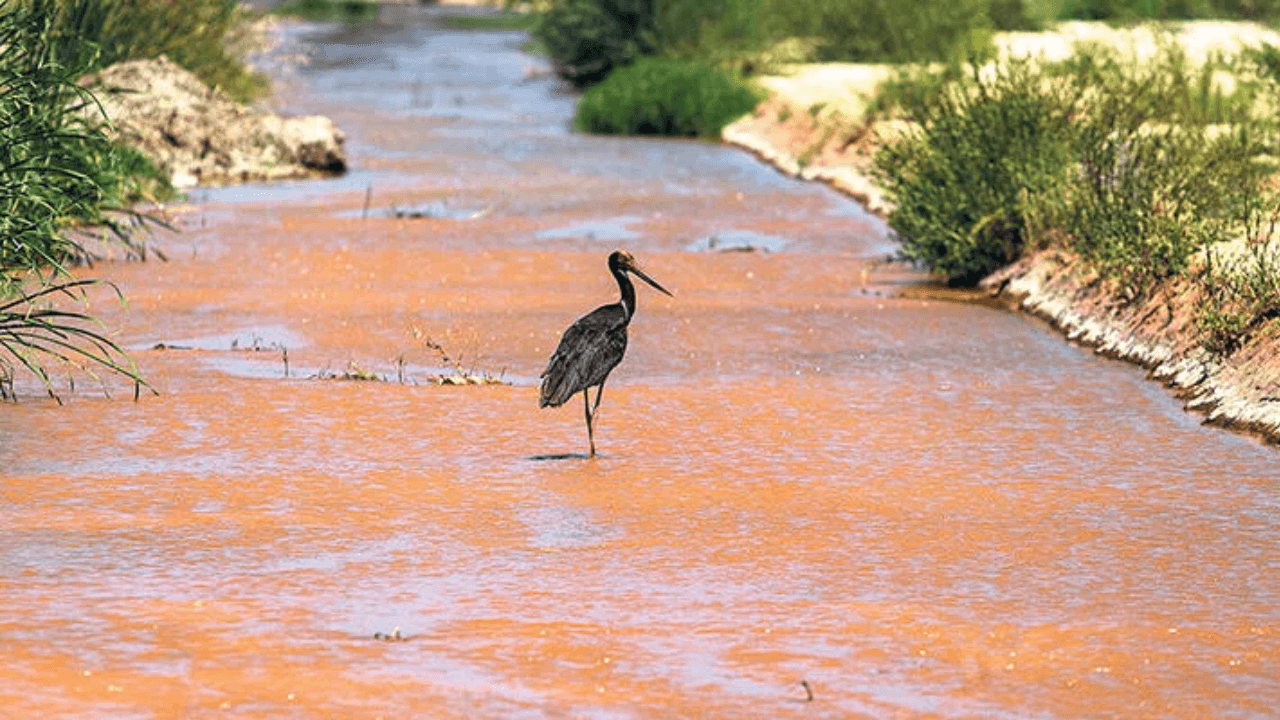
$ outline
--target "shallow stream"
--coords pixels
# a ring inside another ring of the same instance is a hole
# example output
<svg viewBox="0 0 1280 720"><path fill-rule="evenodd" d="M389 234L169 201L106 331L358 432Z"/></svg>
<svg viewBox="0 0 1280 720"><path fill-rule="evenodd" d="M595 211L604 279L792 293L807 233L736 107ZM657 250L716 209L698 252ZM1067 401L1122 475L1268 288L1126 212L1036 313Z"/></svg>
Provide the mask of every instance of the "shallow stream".
<svg viewBox="0 0 1280 720"><path fill-rule="evenodd" d="M1202 424L1141 370L1076 348L1034 319L982 307L896 297L922 278L875 264L893 248L882 222L827 188L788 179L739 150L702 142L588 137L567 130L573 103L516 33L446 31L428 10L403 9L387 23L356 30L317 25L289 31L313 59L279 81L290 111L329 114L347 132L353 172L339 180L195 191L185 233L157 237L170 261L98 265L129 299L123 307L104 295L93 306L161 394L133 402L126 387L105 398L83 377L61 407L33 392L0 410L0 719L56 718L1273 718L1280 703L1280 465L1274 448ZM641 288L627 357L608 383L596 430L600 457L588 460L581 406L539 411L537 378L565 326L617 295L604 258L625 246L675 298ZM432 378L455 370L507 384L437 386Z"/></svg>

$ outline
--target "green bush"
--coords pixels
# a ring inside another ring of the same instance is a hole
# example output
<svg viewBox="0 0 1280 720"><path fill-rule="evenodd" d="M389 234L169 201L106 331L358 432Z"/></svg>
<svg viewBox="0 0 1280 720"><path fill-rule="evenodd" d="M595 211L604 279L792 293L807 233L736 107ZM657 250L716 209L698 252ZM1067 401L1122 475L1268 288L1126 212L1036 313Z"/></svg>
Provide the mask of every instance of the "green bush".
<svg viewBox="0 0 1280 720"><path fill-rule="evenodd" d="M1080 170L1073 184L1060 197L1061 202L1044 205L1045 227L1060 228L1067 244L1117 282L1125 298L1144 297L1158 282L1185 273L1192 257L1210 245L1229 239L1244 227L1247 198L1258 194L1262 178L1254 161L1262 149L1245 129L1216 134L1209 131L1207 123L1151 124L1142 121L1142 107L1149 99L1140 87L1113 88L1091 108L1077 128L1074 153Z"/></svg>
<svg viewBox="0 0 1280 720"><path fill-rule="evenodd" d="M628 65L643 56L655 54L659 48L655 22L655 0L560 0L539 18L533 29L533 36L542 43L555 65L558 74L580 88L602 81L614 68Z"/></svg>
<svg viewBox="0 0 1280 720"><path fill-rule="evenodd" d="M1275 18L1280 10L1280 3L1275 0L1061 0L1055 14L1058 19L1104 20L1111 22L1132 22L1142 20L1185 20L1214 18L1263 20Z"/></svg>
<svg viewBox="0 0 1280 720"><path fill-rule="evenodd" d="M1072 186L1059 196L1061 202L1041 208L1046 225L1060 228L1071 247L1117 282L1124 295L1135 298L1145 294L1161 281L1187 272L1191 258L1210 245L1240 234L1249 220L1250 206L1261 193L1266 168L1260 164L1266 150L1264 140L1273 135L1270 125L1250 115L1260 87L1242 82L1231 95L1211 85L1212 61L1201 68L1190 68L1183 50L1170 43L1154 61L1140 63L1096 62L1086 55L1070 66L1072 74L1064 79L1088 93L1088 104L1074 124L1073 156L1079 171Z"/></svg>
<svg viewBox="0 0 1280 720"><path fill-rule="evenodd" d="M158 176L140 155L110 144L93 118L97 106L93 96L75 83L84 70L88 54L69 52L57 29L67 15L87 13L92 0L69 0L60 11L54 0L33 0L9 7L0 17L0 208L0 327L0 398L12 396L14 371L21 366L38 376L53 395L45 361L56 361L80 367L87 362L121 373L139 384L143 381L113 342L86 326L92 320L82 313L61 310L49 304L55 297L78 298L93 281L70 280L67 265L88 255L71 230L88 225L115 229L118 238L127 239L127 229L114 217L139 218L126 208L139 197L145 176ZM68 57L82 64L67 64Z"/></svg>
<svg viewBox="0 0 1280 720"><path fill-rule="evenodd" d="M1263 235L1251 233L1247 239L1248 254L1228 259L1222 259L1217 251L1205 253L1206 262L1199 270L1197 277L1204 292L1204 301L1198 308L1196 323L1202 335L1204 347L1217 356L1229 355L1246 343L1265 321L1280 317L1280 246L1274 236L1275 215Z"/></svg>
<svg viewBox="0 0 1280 720"><path fill-rule="evenodd" d="M1027 207L1042 195L1060 192L1069 175L1071 142L1070 117L1077 99L1065 92L1044 87L1040 77L1027 62L1004 65L994 77L958 83L940 91L908 96L907 116L921 124L921 133L886 147L876 158L876 175L896 206L888 221L902 245L902 255L955 284L970 284L1019 256L1027 239Z"/></svg>
<svg viewBox="0 0 1280 720"><path fill-rule="evenodd" d="M611 134L719 137L722 127L755 107L759 99L750 88L711 67L675 60L645 58L615 72L603 82L586 92L579 101L573 126L580 131Z"/></svg>
<svg viewBox="0 0 1280 720"><path fill-rule="evenodd" d="M990 55L993 24L988 12L989 0L920 0L916 2L884 2L880 0L761 0L761 10L768 23L767 35L774 40L792 36L815 38L818 42L818 59L832 61L885 62L940 61Z"/></svg>
<svg viewBox="0 0 1280 720"><path fill-rule="evenodd" d="M377 16L380 6L372 0L285 0L287 1L272 8L271 13L299 17L314 21L339 21L354 22L371 19Z"/></svg>
<svg viewBox="0 0 1280 720"><path fill-rule="evenodd" d="M249 101L267 90L267 79L247 69L242 59L252 46L247 30L249 12L236 0L58 0L63 9L52 32L52 40L60 46L58 53L63 61L94 71L125 60L152 59L162 54L198 76L206 84L219 88L237 100Z"/></svg>
<svg viewBox="0 0 1280 720"><path fill-rule="evenodd" d="M1028 244L1056 243L1071 248L1115 281L1126 297L1139 298L1164 279L1185 273L1198 251L1243 232L1267 171L1261 164L1274 125L1249 116L1259 88L1242 85L1235 95L1209 88L1205 71L1188 69L1183 53L1170 47L1153 63L1128 65L1088 55L1066 64L1042 66L1020 61L1003 64L992 78L939 84L935 75L913 88L903 79L892 90L908 116L919 124L919 133L877 155L877 172L897 206L888 219L903 245L903 255L955 283L970 283L1018 256Z"/></svg>

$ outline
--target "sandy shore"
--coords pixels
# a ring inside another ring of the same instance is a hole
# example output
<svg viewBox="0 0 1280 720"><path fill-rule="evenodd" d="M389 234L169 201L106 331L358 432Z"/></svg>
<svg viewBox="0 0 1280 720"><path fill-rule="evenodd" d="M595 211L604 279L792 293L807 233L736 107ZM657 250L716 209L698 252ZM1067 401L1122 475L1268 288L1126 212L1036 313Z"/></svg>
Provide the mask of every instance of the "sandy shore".
<svg viewBox="0 0 1280 720"><path fill-rule="evenodd" d="M1048 320L1070 340L1095 348L1097 352L1148 367L1152 378L1184 396L1187 408L1204 414L1206 422L1259 435L1271 442L1280 442L1280 324L1273 319L1244 346L1226 358L1215 358L1202 349L1191 311L1200 298L1192 286L1173 283L1145 305L1126 304L1106 291L1094 276L1063 252L1044 252L1026 258L992 275L981 284L988 293L1013 307ZM816 64L790 67L781 75L762 79L771 96L756 111L725 128L723 140L750 150L788 174L827 183L861 201L876 214L886 215L892 208L870 175L872 152L903 128L884 123L852 132L877 84L893 72L892 66L846 64ZM1156 32L1148 28L1118 29L1095 23L1062 23L1053 33L1004 33L996 39L1002 54L1062 59L1080 42L1104 43L1146 58L1159 48ZM1280 46L1280 34L1252 23L1200 22L1184 24L1177 36L1192 61L1200 61L1214 53L1233 55L1245 46L1269 43Z"/></svg>

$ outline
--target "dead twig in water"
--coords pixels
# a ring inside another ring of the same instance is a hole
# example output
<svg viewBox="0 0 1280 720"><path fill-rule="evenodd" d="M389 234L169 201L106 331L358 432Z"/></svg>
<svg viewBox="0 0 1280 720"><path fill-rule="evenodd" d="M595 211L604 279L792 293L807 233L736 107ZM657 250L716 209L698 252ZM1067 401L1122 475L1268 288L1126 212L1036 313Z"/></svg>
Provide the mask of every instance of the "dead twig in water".
<svg viewBox="0 0 1280 720"><path fill-rule="evenodd" d="M402 642L406 641L410 638L401 634L400 630L397 626L390 634L379 632L375 632L373 636L375 640L380 640L388 642Z"/></svg>
<svg viewBox="0 0 1280 720"><path fill-rule="evenodd" d="M800 684L806 692L806 698L805 702L812 702L814 699L814 695L811 687L807 680L803 679L800 682Z"/></svg>
<svg viewBox="0 0 1280 720"><path fill-rule="evenodd" d="M347 370L340 373L333 372L324 367L309 379L366 382L386 382L385 378L372 371L363 369L354 361L350 361Z"/></svg>
<svg viewBox="0 0 1280 720"><path fill-rule="evenodd" d="M461 356L456 358L448 353L443 346L421 331L418 327L414 326L410 329L416 341L436 355L441 365L452 370L452 374L432 375L429 380L437 385L504 385L508 384L501 376L495 377L486 371L477 372L475 368L468 368L463 364ZM505 368L502 374L505 375Z"/></svg>

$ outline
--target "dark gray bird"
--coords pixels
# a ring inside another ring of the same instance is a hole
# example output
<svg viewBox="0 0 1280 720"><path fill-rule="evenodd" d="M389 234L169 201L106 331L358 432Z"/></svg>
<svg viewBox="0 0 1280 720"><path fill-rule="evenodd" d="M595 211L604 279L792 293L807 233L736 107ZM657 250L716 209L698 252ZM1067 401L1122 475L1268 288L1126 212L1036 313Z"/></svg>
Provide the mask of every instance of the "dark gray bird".
<svg viewBox="0 0 1280 720"><path fill-rule="evenodd" d="M627 344L627 328L636 310L635 289L627 274L632 273L667 296L673 295L643 272L630 253L618 249L608 257L608 267L618 284L621 296L620 302L602 306L579 319L564 332L557 348L542 375L540 407L559 407L579 392L583 393L590 452L590 456L594 456L593 418L600 403L604 384L609 374L623 359ZM589 390L592 386L598 388L594 403L590 401Z"/></svg>

